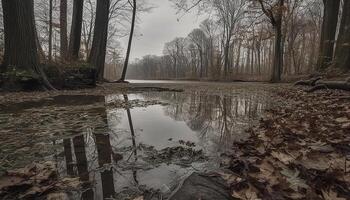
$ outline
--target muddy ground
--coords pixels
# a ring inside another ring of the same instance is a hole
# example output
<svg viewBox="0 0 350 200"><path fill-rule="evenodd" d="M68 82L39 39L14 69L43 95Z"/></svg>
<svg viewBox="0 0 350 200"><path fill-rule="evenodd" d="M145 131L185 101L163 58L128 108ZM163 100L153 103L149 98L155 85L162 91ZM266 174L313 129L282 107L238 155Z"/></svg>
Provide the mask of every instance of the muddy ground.
<svg viewBox="0 0 350 200"><path fill-rule="evenodd" d="M239 90L270 91L274 106L266 111L264 116L257 125L247 131L251 136L246 140L232 143L232 150L221 155L221 162L222 170L215 172L225 180L230 190L233 199L324 199L328 200L341 199L350 199L350 177L349 173L350 161L350 93L336 90L324 90L311 93L304 92L305 87L295 87L290 84L225 83L199 82L183 82L172 83L156 83L121 85L111 84L100 85L96 88L76 91L36 92L26 93L1 93L0 98L0 105L3 110L10 104L28 101L35 101L62 95L103 95L119 93L127 93L171 90L190 94L193 90L213 94L224 94ZM51 164L40 164L38 168L43 168L44 176L48 181L43 185L35 183L34 193L44 195L61 191L66 187L76 186L76 180L54 180L55 175L50 172ZM12 187L8 180L13 173L13 184L23 180L16 177L32 180L33 174L21 175L22 171L9 171L6 179L0 179L0 196ZM145 195L139 194L135 199L142 199ZM29 189L33 187L33 183L28 181ZM51 185L50 190L46 190L42 188ZM0 162L6 162L6 156Z"/></svg>

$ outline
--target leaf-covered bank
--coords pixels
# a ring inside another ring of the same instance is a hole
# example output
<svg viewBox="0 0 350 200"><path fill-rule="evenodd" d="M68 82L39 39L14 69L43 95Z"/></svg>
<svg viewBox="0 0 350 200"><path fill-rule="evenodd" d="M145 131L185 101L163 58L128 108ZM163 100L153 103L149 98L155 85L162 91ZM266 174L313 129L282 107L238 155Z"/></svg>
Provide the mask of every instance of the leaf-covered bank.
<svg viewBox="0 0 350 200"><path fill-rule="evenodd" d="M282 90L276 93L286 100L283 106L268 110L266 115L260 122L258 126L250 130L251 136L247 141L235 143L231 154L225 155L223 165L230 169L233 174L224 174L231 185L234 197L241 199L322 199L331 200L338 199L350 199L350 177L349 173L350 137L350 93L338 91L325 91L308 94L299 89Z"/></svg>

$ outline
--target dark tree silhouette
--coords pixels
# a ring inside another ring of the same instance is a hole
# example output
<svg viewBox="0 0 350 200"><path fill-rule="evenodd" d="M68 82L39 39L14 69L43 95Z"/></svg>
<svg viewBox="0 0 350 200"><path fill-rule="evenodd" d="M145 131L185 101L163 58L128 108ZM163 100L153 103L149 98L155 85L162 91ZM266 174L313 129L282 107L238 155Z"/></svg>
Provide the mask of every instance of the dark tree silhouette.
<svg viewBox="0 0 350 200"><path fill-rule="evenodd" d="M320 49L318 63L318 68L321 69L325 69L331 64L333 56L335 40L337 26L339 9L340 0L323 0L324 4L324 14L322 28L320 45Z"/></svg>
<svg viewBox="0 0 350 200"><path fill-rule="evenodd" d="M83 8L84 0L74 0L73 5L73 12L71 30L70 34L69 49L69 56L71 60L77 60L79 56L80 45L81 41L82 22L83 12Z"/></svg>
<svg viewBox="0 0 350 200"><path fill-rule="evenodd" d="M53 0L49 0L49 34L48 38L49 36L49 41L48 58L51 63L52 60L52 39L53 23L52 25L53 21Z"/></svg>
<svg viewBox="0 0 350 200"><path fill-rule="evenodd" d="M68 43L67 28L67 0L60 0L60 49L61 59L64 60L67 58Z"/></svg>
<svg viewBox="0 0 350 200"><path fill-rule="evenodd" d="M89 63L93 64L95 66L96 70L96 78L99 80L103 80L105 61L106 52L107 40L108 32L109 14L110 0L97 0L96 17L95 22L94 33L91 51L89 57Z"/></svg>
<svg viewBox="0 0 350 200"><path fill-rule="evenodd" d="M47 87L53 89L51 85L48 81L42 69L39 64L38 48L36 38L37 38L34 17L34 7L33 0L2 0L3 12L4 29L5 43L5 49L4 58L1 71L6 71L9 66L13 67L17 70L24 71L35 76L39 76Z"/></svg>
<svg viewBox="0 0 350 200"><path fill-rule="evenodd" d="M350 70L350 1L348 0L344 1L342 18L341 21L339 33L336 47L335 58L334 63L336 67L346 70Z"/></svg>
<svg viewBox="0 0 350 200"><path fill-rule="evenodd" d="M119 81L116 81L121 83L125 82L126 74L129 61L130 53L132 42L134 31L135 22L137 6L136 0L133 0L133 12L131 25L131 29L129 39L127 51L124 65L122 75Z"/></svg>
<svg viewBox="0 0 350 200"><path fill-rule="evenodd" d="M277 7L267 9L263 0L258 0L265 15L268 17L273 28L275 33L274 50L274 52L272 70L271 82L279 82L281 79L281 74L283 66L283 56L282 35L282 22L283 14L284 0L279 0L277 3ZM275 9L277 8L277 13L272 10Z"/></svg>

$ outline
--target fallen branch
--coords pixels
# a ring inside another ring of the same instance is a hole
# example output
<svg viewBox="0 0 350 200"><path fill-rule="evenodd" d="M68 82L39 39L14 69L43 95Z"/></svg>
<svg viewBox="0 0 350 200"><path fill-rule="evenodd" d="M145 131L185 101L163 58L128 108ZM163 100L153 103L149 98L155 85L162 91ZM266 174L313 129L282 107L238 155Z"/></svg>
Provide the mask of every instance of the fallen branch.
<svg viewBox="0 0 350 200"><path fill-rule="evenodd" d="M349 78L345 81L317 81L313 87L310 89L305 91L308 92L312 92L323 89L336 89L350 91L350 78Z"/></svg>
<svg viewBox="0 0 350 200"><path fill-rule="evenodd" d="M294 86L301 85L311 86L315 86L316 82L322 79L322 77L314 77L316 78L312 78L308 80L303 80L297 81L294 85Z"/></svg>

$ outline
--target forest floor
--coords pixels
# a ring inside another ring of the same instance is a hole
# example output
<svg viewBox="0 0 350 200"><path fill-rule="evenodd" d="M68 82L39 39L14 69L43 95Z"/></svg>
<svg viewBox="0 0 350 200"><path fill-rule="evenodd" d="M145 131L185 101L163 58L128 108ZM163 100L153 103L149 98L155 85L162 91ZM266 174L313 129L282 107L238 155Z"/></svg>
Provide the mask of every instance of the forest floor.
<svg viewBox="0 0 350 200"><path fill-rule="evenodd" d="M259 125L249 131L252 135L247 141L234 143L233 153L226 155L227 159L225 165L234 173L225 175L230 184L233 191L233 196L242 199L254 199L258 198L267 199L316 199L337 200L350 198L350 174L349 170L350 150L350 92L327 90L320 91L313 93L307 93L300 88L289 88L276 91L276 95L286 100L285 104L266 111L266 115L260 121Z"/></svg>
<svg viewBox="0 0 350 200"><path fill-rule="evenodd" d="M226 169L217 173L227 182L230 187L234 198L241 199L316 199L337 200L350 199L350 92L331 90L323 90L312 93L306 93L303 87L294 87L289 84L221 83L181 81L176 83L157 83L121 85L105 84L93 89L72 91L4 93L0 94L0 108L5 108L8 104L26 101L34 101L59 95L104 95L116 93L127 93L170 90L188 92L192 90L199 90L213 94L225 94L234 88L247 90L260 88L264 90L272 91L274 97L270 100L276 101L276 105L267 111L256 127L246 130L251 136L245 141L235 142L232 147L232 151L222 155L222 167ZM32 170L35 169L43 172L36 175L41 179L49 179L53 176L52 163L45 163L15 171L9 171L7 179L0 178L0 194L18 183L23 178L16 178L20 173L20 177L34 177ZM77 185L77 181L72 179L67 179L58 181L49 181L49 185L45 182L45 187L56 187L60 189ZM47 190L36 183L33 193L43 193ZM31 178L25 182L29 185L33 183Z"/></svg>

